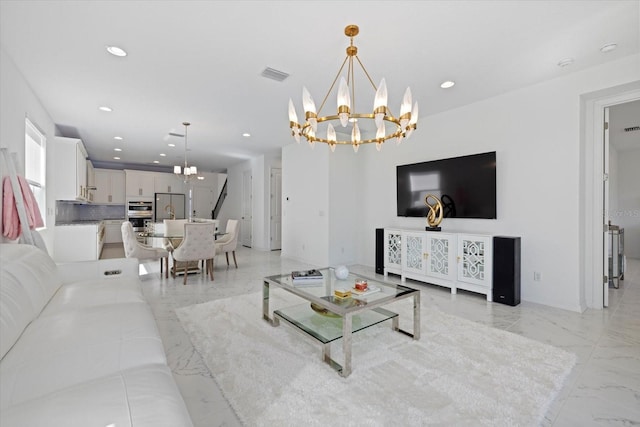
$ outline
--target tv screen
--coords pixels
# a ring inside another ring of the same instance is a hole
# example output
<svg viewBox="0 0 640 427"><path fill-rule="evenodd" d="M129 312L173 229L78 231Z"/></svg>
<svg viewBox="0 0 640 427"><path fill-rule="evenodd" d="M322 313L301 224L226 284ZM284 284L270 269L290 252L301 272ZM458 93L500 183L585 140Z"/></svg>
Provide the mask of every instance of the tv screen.
<svg viewBox="0 0 640 427"><path fill-rule="evenodd" d="M469 218L496 219L496 151L453 158L397 166L397 215L407 217L426 217L429 209L425 204L425 197L429 194L435 195L442 201L445 218Z"/></svg>

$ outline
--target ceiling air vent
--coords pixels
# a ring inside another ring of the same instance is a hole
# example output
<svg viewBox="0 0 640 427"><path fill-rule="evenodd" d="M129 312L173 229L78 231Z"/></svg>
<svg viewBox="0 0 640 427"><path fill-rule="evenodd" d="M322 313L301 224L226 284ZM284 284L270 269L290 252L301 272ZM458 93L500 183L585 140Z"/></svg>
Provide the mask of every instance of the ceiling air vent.
<svg viewBox="0 0 640 427"><path fill-rule="evenodd" d="M625 132L640 131L640 126L635 126L631 127L625 128L624 129Z"/></svg>
<svg viewBox="0 0 640 427"><path fill-rule="evenodd" d="M284 81L288 76L289 78L289 74L269 67L268 67L263 70L261 74L263 77L271 79L279 82Z"/></svg>

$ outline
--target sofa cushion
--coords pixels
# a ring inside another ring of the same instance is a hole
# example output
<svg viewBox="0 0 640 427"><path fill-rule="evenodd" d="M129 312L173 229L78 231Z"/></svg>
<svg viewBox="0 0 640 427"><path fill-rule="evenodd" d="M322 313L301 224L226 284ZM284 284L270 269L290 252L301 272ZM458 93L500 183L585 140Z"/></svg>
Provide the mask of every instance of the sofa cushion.
<svg viewBox="0 0 640 427"><path fill-rule="evenodd" d="M142 303L146 302L141 290L139 278L123 278L113 279L94 279L62 285L41 313L41 317L64 311L80 309L100 305L118 304L136 302Z"/></svg>
<svg viewBox="0 0 640 427"><path fill-rule="evenodd" d="M107 426L128 427L187 427L192 425L183 400L173 380L170 370L166 366L152 365L125 371L64 389L37 399L31 400L2 411L0 418L0 424L4 427L20 427L24 426L37 427L103 427Z"/></svg>
<svg viewBox="0 0 640 427"><path fill-rule="evenodd" d="M1 244L0 249L0 263L2 267L0 275L0 358L4 357L31 321L37 317L44 307L61 285L61 281L54 262L45 252L34 246L18 244Z"/></svg>
<svg viewBox="0 0 640 427"><path fill-rule="evenodd" d="M150 307L145 303L125 303L114 305L99 305L83 309L71 310L39 317L27 327L21 337L5 356L0 365L0 409L67 387L115 373L121 370L149 364L166 364L164 349Z"/></svg>

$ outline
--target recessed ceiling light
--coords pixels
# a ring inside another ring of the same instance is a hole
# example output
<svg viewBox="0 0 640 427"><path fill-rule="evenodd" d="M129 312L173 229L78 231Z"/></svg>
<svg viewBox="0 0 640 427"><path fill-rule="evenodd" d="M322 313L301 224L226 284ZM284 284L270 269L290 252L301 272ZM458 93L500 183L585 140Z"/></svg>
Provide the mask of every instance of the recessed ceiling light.
<svg viewBox="0 0 640 427"><path fill-rule="evenodd" d="M126 56L127 54L128 53L121 48L116 46L106 46L106 50L111 54L115 56L122 57Z"/></svg>
<svg viewBox="0 0 640 427"><path fill-rule="evenodd" d="M120 160L120 157L114 156L116 157L113 157L114 160Z"/></svg>
<svg viewBox="0 0 640 427"><path fill-rule="evenodd" d="M106 112L111 112L113 111L112 108L111 108L107 106L101 106L100 105L99 110Z"/></svg>
<svg viewBox="0 0 640 427"><path fill-rule="evenodd" d="M243 133L242 136L245 137L249 137L252 135L249 133Z"/></svg>
<svg viewBox="0 0 640 427"><path fill-rule="evenodd" d="M153 163L156 164L161 163L157 160L154 160Z"/></svg>
<svg viewBox="0 0 640 427"><path fill-rule="evenodd" d="M602 46L600 49L601 52L606 53L614 50L617 48L617 44L615 43L610 43Z"/></svg>
<svg viewBox="0 0 640 427"><path fill-rule="evenodd" d="M203 176L198 176L197 179L199 180L203 180L206 178Z"/></svg>
<svg viewBox="0 0 640 427"><path fill-rule="evenodd" d="M114 139L117 140L123 140L123 138L119 136L115 136Z"/></svg>
<svg viewBox="0 0 640 427"><path fill-rule="evenodd" d="M121 148L114 148L114 151L119 152L123 151L122 150Z"/></svg>
<svg viewBox="0 0 640 427"><path fill-rule="evenodd" d="M162 157L166 157L166 155L167 154L163 153L158 154Z"/></svg>
<svg viewBox="0 0 640 427"><path fill-rule="evenodd" d="M565 67L570 65L573 64L574 60L573 58L566 58L561 60L556 64L560 67Z"/></svg>
<svg viewBox="0 0 640 427"><path fill-rule="evenodd" d="M455 82L451 81L443 81L445 82L441 83L440 87L445 89L453 87L455 84Z"/></svg>

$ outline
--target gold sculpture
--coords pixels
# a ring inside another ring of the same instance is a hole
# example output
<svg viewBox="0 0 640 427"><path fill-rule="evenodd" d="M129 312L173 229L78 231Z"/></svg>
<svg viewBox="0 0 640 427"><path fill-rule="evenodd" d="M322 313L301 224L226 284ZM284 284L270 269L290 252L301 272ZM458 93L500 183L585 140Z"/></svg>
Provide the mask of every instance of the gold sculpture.
<svg viewBox="0 0 640 427"><path fill-rule="evenodd" d="M433 194L428 194L425 198L425 204L429 209L427 217L427 222L429 226L426 230L432 229L437 230L441 229L437 226L439 226L443 219L443 206L441 200ZM433 199L433 204L429 203L429 199Z"/></svg>

